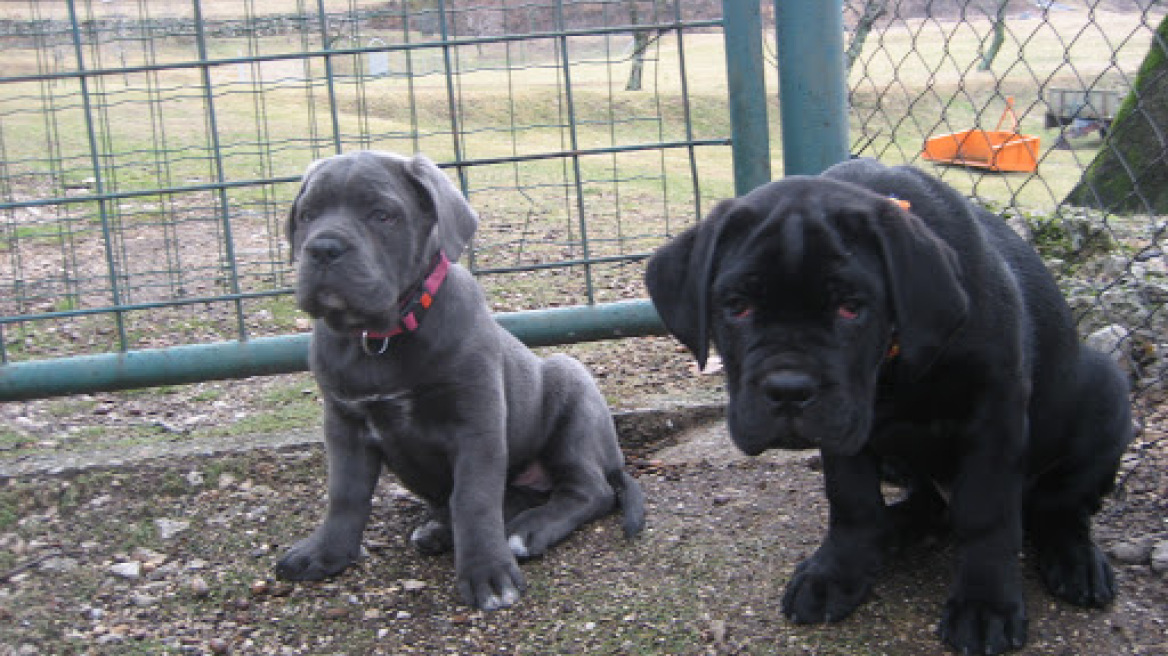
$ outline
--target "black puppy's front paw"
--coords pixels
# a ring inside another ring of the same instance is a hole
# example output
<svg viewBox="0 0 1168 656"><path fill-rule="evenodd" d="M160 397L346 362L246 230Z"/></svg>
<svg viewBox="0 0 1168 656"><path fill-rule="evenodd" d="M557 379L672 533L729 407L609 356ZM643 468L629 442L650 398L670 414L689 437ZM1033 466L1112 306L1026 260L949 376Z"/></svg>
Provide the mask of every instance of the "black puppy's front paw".
<svg viewBox="0 0 1168 656"><path fill-rule="evenodd" d="M457 581L460 594L466 603L480 609L488 611L508 607L517 602L525 588L525 581L513 556L508 551L506 557L478 562L466 565L459 564Z"/></svg>
<svg viewBox="0 0 1168 656"><path fill-rule="evenodd" d="M849 573L835 563L835 559L825 555L822 550L800 563L787 586L782 601L782 610L785 616L797 623L801 624L839 621L853 612L867 597L871 589L871 582L868 576Z"/></svg>
<svg viewBox="0 0 1168 656"><path fill-rule="evenodd" d="M1028 621L1026 617L1024 605L1020 598L1000 603L992 603L979 600L961 599L956 596L947 601L939 629L941 639L962 655L993 655L1024 646L1026 638Z"/></svg>
<svg viewBox="0 0 1168 656"><path fill-rule="evenodd" d="M277 563L275 570L277 576L283 579L296 581L324 579L338 574L355 561L360 553L360 544L350 547L338 544L339 541L330 540L315 533L293 545Z"/></svg>
<svg viewBox="0 0 1168 656"><path fill-rule="evenodd" d="M1039 569L1045 585L1052 594L1073 604L1083 607L1101 608L1113 601L1116 595L1116 586L1113 571L1104 554L1088 539L1066 543L1055 544L1039 549Z"/></svg>

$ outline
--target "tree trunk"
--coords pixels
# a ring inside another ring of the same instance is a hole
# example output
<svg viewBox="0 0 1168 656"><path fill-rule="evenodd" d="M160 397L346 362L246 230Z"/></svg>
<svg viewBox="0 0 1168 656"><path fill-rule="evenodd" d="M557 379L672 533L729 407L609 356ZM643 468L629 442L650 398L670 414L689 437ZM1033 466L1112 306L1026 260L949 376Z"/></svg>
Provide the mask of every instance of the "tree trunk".
<svg viewBox="0 0 1168 656"><path fill-rule="evenodd" d="M631 56L631 66L625 89L627 91L638 91L642 89L642 82L645 54L652 42L651 32L647 30L638 30L633 32L633 48ZM638 0L629 0L628 5L631 25L639 25Z"/></svg>
<svg viewBox="0 0 1168 656"><path fill-rule="evenodd" d="M859 57L862 52L866 38L876 20L883 16L887 10L888 0L868 0L865 5L863 13L858 21L853 35L846 52L846 72L850 73L854 63Z"/></svg>
<svg viewBox="0 0 1168 656"><path fill-rule="evenodd" d="M979 70L986 71L990 70L992 64L1005 40L1005 27L1006 11L1009 0L999 0L995 17L993 32L994 35L990 45L983 55L982 61L979 65Z"/></svg>
<svg viewBox="0 0 1168 656"><path fill-rule="evenodd" d="M1063 202L1112 212L1168 214L1168 15L1157 28L1148 53L1141 66L1132 90L1122 104L1099 151L1080 181Z"/></svg>
<svg viewBox="0 0 1168 656"><path fill-rule="evenodd" d="M633 50L631 58L631 67L630 72L625 89L627 91L639 91L642 87L642 80L644 64L644 56L651 43L650 32L646 30L635 31L633 37Z"/></svg>

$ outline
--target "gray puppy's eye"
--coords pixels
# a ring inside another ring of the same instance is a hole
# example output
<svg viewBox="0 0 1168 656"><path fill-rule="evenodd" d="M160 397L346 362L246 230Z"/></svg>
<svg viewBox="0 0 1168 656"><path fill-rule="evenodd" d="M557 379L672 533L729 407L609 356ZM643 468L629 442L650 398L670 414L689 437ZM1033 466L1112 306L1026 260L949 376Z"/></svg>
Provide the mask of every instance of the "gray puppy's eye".
<svg viewBox="0 0 1168 656"><path fill-rule="evenodd" d="M392 223L396 221L398 217L398 213L385 209L374 209L367 217L369 221L380 223Z"/></svg>

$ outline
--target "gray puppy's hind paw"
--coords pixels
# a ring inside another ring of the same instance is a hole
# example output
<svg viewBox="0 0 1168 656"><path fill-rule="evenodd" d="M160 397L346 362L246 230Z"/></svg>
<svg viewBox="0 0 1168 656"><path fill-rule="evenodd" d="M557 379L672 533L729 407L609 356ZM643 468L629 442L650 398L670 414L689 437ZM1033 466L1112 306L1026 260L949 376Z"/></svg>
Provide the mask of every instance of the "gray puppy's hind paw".
<svg viewBox="0 0 1168 656"><path fill-rule="evenodd" d="M508 545L513 555L517 558L523 559L529 557L529 551L522 537L518 535L511 535L508 540Z"/></svg>
<svg viewBox="0 0 1168 656"><path fill-rule="evenodd" d="M431 520L417 527L410 536L410 542L420 553L427 555L438 555L450 551L453 546L453 537L449 525L437 521Z"/></svg>

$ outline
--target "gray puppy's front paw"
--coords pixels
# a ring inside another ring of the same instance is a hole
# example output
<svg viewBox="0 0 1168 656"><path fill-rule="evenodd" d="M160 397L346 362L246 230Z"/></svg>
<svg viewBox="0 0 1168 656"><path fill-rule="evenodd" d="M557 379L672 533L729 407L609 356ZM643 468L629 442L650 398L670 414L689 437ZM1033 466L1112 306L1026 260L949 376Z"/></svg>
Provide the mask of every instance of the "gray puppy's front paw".
<svg viewBox="0 0 1168 656"><path fill-rule="evenodd" d="M458 587L463 600L470 605L488 611L508 607L517 602L526 586L524 578L514 558L509 553L506 558L497 562L477 564L459 568Z"/></svg>
<svg viewBox="0 0 1168 656"><path fill-rule="evenodd" d="M321 538L315 533L293 545L277 563L275 570L278 577L287 580L317 580L330 577L340 573L357 559L360 553L360 545L350 548L338 547L335 542Z"/></svg>

